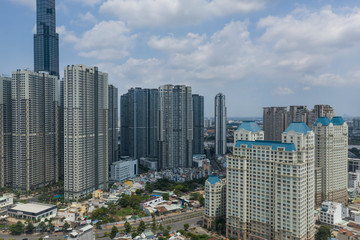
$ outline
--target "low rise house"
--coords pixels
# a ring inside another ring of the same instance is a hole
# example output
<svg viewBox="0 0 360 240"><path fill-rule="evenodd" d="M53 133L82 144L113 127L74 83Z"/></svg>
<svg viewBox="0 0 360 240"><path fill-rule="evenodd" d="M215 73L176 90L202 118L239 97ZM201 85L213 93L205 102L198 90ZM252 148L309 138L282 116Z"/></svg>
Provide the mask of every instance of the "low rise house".
<svg viewBox="0 0 360 240"><path fill-rule="evenodd" d="M341 222L342 220L342 205L339 203L325 201L325 202L322 203L321 209L319 215L319 221L322 223L330 225L335 225Z"/></svg>
<svg viewBox="0 0 360 240"><path fill-rule="evenodd" d="M103 191L99 189L97 190L92 193L92 198L95 199L103 199Z"/></svg>
<svg viewBox="0 0 360 240"><path fill-rule="evenodd" d="M354 236L349 230L345 229L340 229L338 233L337 238L339 240L353 240L355 239Z"/></svg>
<svg viewBox="0 0 360 240"><path fill-rule="evenodd" d="M13 206L13 201L14 195L12 194L4 194L0 199L0 215L4 215L6 214L8 209Z"/></svg>

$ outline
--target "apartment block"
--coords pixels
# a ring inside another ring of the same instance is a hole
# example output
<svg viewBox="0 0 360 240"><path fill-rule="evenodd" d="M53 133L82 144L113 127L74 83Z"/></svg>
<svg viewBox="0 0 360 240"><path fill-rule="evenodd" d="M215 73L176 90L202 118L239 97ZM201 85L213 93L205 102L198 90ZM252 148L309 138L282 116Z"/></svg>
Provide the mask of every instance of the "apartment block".
<svg viewBox="0 0 360 240"><path fill-rule="evenodd" d="M75 65L65 67L64 74L64 185L65 199L72 200L76 200L86 196L97 189L106 189L108 181L108 96L108 74L100 72L97 67L88 67L84 65Z"/></svg>
<svg viewBox="0 0 360 240"><path fill-rule="evenodd" d="M221 218L225 218L226 214L226 179L220 179L217 175L212 175L206 180L205 185L205 196L204 194L205 202L205 210L203 220L203 226L205 229L216 227L212 225L216 220Z"/></svg>
<svg viewBox="0 0 360 240"><path fill-rule="evenodd" d="M314 134L305 123L293 123L282 133L281 141L249 140L259 138L259 128L246 123L238 128L238 133L243 131L243 135L238 134L232 155L227 156L227 172L226 203L227 237L241 239L294 239L298 240L309 239L314 239Z"/></svg>
<svg viewBox="0 0 360 240"><path fill-rule="evenodd" d="M314 124L313 129L315 136L315 178L316 204L319 205L325 201L340 202L342 203L347 202L348 159L348 126L342 117L333 117L331 120L327 117L320 117Z"/></svg>

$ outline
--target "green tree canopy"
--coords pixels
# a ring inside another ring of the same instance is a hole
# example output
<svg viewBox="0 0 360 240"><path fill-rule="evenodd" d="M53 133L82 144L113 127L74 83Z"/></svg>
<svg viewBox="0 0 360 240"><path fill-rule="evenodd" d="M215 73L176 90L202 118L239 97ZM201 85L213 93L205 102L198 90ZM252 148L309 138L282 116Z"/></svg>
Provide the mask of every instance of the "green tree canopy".
<svg viewBox="0 0 360 240"><path fill-rule="evenodd" d="M110 237L111 239L115 238L116 234L119 232L118 228L114 225L111 230Z"/></svg>
<svg viewBox="0 0 360 240"><path fill-rule="evenodd" d="M318 231L315 236L315 240L328 240L329 237L331 237L331 230L329 226L320 226L319 230Z"/></svg>
<svg viewBox="0 0 360 240"><path fill-rule="evenodd" d="M22 224L19 220L17 223L10 226L9 229L11 232L11 234L16 235L21 235L19 234L23 233L24 229L24 224Z"/></svg>
<svg viewBox="0 0 360 240"><path fill-rule="evenodd" d="M127 220L124 225L125 231L128 235L130 233L132 228L129 222Z"/></svg>

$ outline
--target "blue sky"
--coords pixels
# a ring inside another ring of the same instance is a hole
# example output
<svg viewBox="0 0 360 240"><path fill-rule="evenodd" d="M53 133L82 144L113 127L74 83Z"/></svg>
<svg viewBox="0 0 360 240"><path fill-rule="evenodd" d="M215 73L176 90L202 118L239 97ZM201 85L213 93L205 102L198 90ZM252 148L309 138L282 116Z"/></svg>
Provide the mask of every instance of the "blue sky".
<svg viewBox="0 0 360 240"><path fill-rule="evenodd" d="M130 87L141 87L156 88L163 84L186 84L192 86L194 92L205 96L205 116L213 115L214 96L219 92L225 93L229 116L262 116L262 107L268 106L307 105L310 109L315 104L329 104L333 106L337 115L360 116L360 60L360 6L355 5L359 1L317 0L308 1L278 0L100 0L57 0L57 24L60 37L60 68L62 73L65 65L79 64L96 65L101 71L109 73L109 82L119 88L119 94L124 94ZM33 68L33 34L35 23L35 0L0 0L0 73L10 75L12 71L21 68Z"/></svg>

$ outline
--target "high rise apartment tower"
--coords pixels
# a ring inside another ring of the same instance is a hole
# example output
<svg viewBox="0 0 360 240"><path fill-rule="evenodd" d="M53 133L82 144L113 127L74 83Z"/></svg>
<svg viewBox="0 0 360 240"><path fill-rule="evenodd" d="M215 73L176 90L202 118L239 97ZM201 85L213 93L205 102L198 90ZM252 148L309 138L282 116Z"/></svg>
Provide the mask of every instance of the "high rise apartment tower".
<svg viewBox="0 0 360 240"><path fill-rule="evenodd" d="M12 119L11 96L11 78L7 77L0 76L0 187L2 188L7 186L11 186L12 180L12 154L11 150L12 136L11 134L12 130Z"/></svg>
<svg viewBox="0 0 360 240"><path fill-rule="evenodd" d="M263 110L263 125L265 136L265 140L272 141L281 141L281 135L286 128L288 124L288 120L287 119L288 115L287 111L287 107L265 107Z"/></svg>
<svg viewBox="0 0 360 240"><path fill-rule="evenodd" d="M243 123L238 130L238 137L233 150L233 156L227 156L226 220L227 228L227 237L247 240L252 239L273 239L314 240L314 134L305 123L292 123L282 135L282 142L257 140L262 135L255 123Z"/></svg>
<svg viewBox="0 0 360 240"><path fill-rule="evenodd" d="M314 123L313 130L315 133L315 168L316 204L319 205L324 201L331 201L343 203L343 202L347 202L348 197L347 190L347 177L348 155L348 127L345 121L340 117L333 117L331 120L326 117L321 117Z"/></svg>
<svg viewBox="0 0 360 240"><path fill-rule="evenodd" d="M118 160L118 89L112 85L108 85L108 102L109 106L108 115L108 146L109 154L108 152L109 165L110 165Z"/></svg>
<svg viewBox="0 0 360 240"><path fill-rule="evenodd" d="M226 136L226 122L227 114L226 112L225 97L222 93L218 93L215 97L215 135L216 133L215 142L215 153L218 154L226 154L226 143L227 145Z"/></svg>
<svg viewBox="0 0 360 240"><path fill-rule="evenodd" d="M150 89L132 88L125 94L121 96L121 138L120 151L122 156L129 156L134 158L149 157L153 158L158 156L157 131L157 121L158 93L158 89Z"/></svg>
<svg viewBox="0 0 360 240"><path fill-rule="evenodd" d="M160 169L192 167L193 116L193 104L191 87L183 85L164 85L159 87L158 116L158 129L159 151L159 165Z"/></svg>
<svg viewBox="0 0 360 240"><path fill-rule="evenodd" d="M51 75L59 76L59 37L56 31L56 21L55 0L37 0L36 3L37 16L36 19L36 34L34 34L34 72L46 71Z"/></svg>
<svg viewBox="0 0 360 240"><path fill-rule="evenodd" d="M204 152L204 97L197 94L193 94L193 129L194 127L193 134L193 153L196 154L203 154Z"/></svg>
<svg viewBox="0 0 360 240"><path fill-rule="evenodd" d="M326 117L330 119L331 120L335 115L334 109L329 105L315 105L312 111L309 112L308 126L312 127L317 120L321 117Z"/></svg>
<svg viewBox="0 0 360 240"><path fill-rule="evenodd" d="M22 191L28 191L58 181L59 147L58 149L59 137L59 127L58 84L58 77L44 73L37 73L27 70L18 70L12 73L12 149L13 173L12 184L13 188Z"/></svg>
<svg viewBox="0 0 360 240"><path fill-rule="evenodd" d="M108 180L108 86L108 74L99 72L97 67L87 67L84 65L77 65L75 66L66 66L64 73L64 174L64 186L65 198L70 200L82 198L96 189L106 189Z"/></svg>

